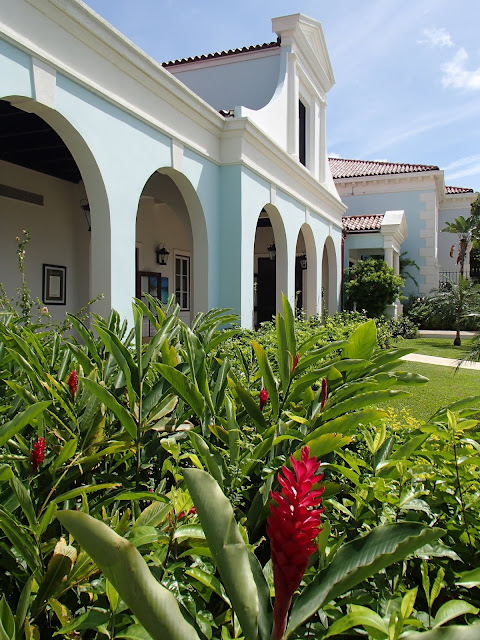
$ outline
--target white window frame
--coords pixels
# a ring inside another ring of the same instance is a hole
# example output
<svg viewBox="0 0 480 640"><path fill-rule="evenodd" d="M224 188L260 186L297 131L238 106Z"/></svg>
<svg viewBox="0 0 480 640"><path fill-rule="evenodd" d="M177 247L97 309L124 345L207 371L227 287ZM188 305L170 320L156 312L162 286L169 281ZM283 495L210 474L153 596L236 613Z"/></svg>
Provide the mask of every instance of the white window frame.
<svg viewBox="0 0 480 640"><path fill-rule="evenodd" d="M174 251L174 276L173 289L176 301L180 306L181 311L191 311L191 257L189 252L181 251ZM181 260L183 265L186 261L187 267L187 285L186 289L187 297L187 305L185 308L182 304L183 295L185 292L181 284L180 291L177 290L177 275L180 275L180 282L182 283L184 274L183 273L183 268L181 274L177 274L177 259ZM177 292L180 295L177 297Z"/></svg>

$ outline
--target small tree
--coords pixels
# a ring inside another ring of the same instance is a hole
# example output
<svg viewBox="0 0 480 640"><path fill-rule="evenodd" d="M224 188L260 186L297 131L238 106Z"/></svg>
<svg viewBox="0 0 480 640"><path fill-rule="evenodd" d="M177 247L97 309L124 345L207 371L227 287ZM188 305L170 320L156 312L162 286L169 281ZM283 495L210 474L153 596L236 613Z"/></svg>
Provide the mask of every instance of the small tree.
<svg viewBox="0 0 480 640"><path fill-rule="evenodd" d="M396 274L393 268L389 267L383 259L370 258L364 261L360 260L355 266L345 270L345 287L349 300L356 303L358 309L365 309L369 317L378 317L382 315L387 305L391 304L401 296L404 281L402 277Z"/></svg>
<svg viewBox="0 0 480 640"><path fill-rule="evenodd" d="M480 295L480 287L464 277L460 274L458 284L449 282L441 288L432 292L429 298L429 302L433 304L438 314L448 323L453 323L456 331L456 335L453 344L456 346L461 346L460 330L464 328L464 324L467 317L473 313L478 312Z"/></svg>
<svg viewBox="0 0 480 640"><path fill-rule="evenodd" d="M456 233L459 239L459 247L457 259L457 263L460 267L460 275L464 276L464 265L469 244L472 238L472 217L464 218L463 216L459 216L452 222L448 222L441 232Z"/></svg>

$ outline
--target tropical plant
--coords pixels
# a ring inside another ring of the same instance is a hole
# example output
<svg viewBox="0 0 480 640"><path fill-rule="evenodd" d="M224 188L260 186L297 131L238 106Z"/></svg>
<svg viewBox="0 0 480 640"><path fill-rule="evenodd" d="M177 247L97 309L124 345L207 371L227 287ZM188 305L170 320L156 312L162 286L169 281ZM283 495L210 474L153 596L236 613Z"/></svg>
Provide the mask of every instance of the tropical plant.
<svg viewBox="0 0 480 640"><path fill-rule="evenodd" d="M410 271L410 267L415 268L419 273L420 269L418 264L413 259L408 257L408 253L409 252L405 251L400 254L399 261L399 275L403 278L405 282L409 279L418 287L418 282L415 278Z"/></svg>
<svg viewBox="0 0 480 640"><path fill-rule="evenodd" d="M456 346L461 346L461 338L460 331L464 327L469 315L478 310L480 303L480 286L473 283L460 274L458 283L449 282L437 290L430 293L429 298L429 302L435 309L437 314L447 323L451 323L454 327L456 333L453 344Z"/></svg>
<svg viewBox="0 0 480 640"><path fill-rule="evenodd" d="M345 271L345 288L350 304L355 303L357 308L365 310L369 317L378 317L383 314L387 305L394 303L396 299L401 297L404 281L402 277L396 274L393 268L389 267L385 261L381 259L370 258L366 260L359 260L357 264Z"/></svg>

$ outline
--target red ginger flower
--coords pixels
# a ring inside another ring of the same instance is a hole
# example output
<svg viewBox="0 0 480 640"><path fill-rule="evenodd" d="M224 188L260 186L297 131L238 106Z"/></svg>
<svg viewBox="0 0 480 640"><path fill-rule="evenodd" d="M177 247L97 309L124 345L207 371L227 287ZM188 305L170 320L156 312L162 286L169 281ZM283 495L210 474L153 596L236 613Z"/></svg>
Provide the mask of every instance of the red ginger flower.
<svg viewBox="0 0 480 640"><path fill-rule="evenodd" d="M291 374L291 376L293 376L299 361L299 354L297 353L292 361Z"/></svg>
<svg viewBox="0 0 480 640"><path fill-rule="evenodd" d="M284 466L278 476L278 480L282 488L282 492L271 492L271 497L277 504L270 504L270 515L267 522L267 533L270 539L274 578L275 595L274 618L274 640L282 640L286 628L288 612L293 595L301 581L310 557L316 549L315 539L321 530L320 517L325 509L319 507L325 487L313 491L314 486L323 478L323 474L315 475L320 465L315 457L310 457L310 447L304 446L301 452L301 460L297 461L291 457L294 473Z"/></svg>
<svg viewBox="0 0 480 640"><path fill-rule="evenodd" d="M323 377L321 387L321 405L320 410L322 411L324 407L327 398L328 390L328 386L327 379Z"/></svg>
<svg viewBox="0 0 480 640"><path fill-rule="evenodd" d="M33 449L31 453L32 459L32 472L35 472L44 460L46 447L45 443L45 439L43 437L39 437L37 441L34 444Z"/></svg>
<svg viewBox="0 0 480 640"><path fill-rule="evenodd" d="M268 393L266 389L262 388L260 392L259 401L259 405L260 411L263 411L263 409L267 401L268 397Z"/></svg>
<svg viewBox="0 0 480 640"><path fill-rule="evenodd" d="M68 386L69 386L73 401L75 401L75 396L77 389L78 383L77 374L76 370L73 370L70 374L68 380Z"/></svg>

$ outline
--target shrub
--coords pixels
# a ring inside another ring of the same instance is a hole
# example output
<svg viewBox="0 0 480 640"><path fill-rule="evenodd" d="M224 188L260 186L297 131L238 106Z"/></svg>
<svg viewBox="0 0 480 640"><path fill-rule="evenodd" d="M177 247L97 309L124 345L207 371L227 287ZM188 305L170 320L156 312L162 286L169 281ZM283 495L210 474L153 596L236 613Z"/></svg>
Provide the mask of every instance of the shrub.
<svg viewBox="0 0 480 640"><path fill-rule="evenodd" d="M385 261L380 259L370 258L366 260L361 260L354 266L345 271L345 288L350 305L356 304L357 308L364 309L369 317L379 317L384 313L386 306L393 303L396 299L401 297L404 280L396 274L393 268L389 267Z"/></svg>

